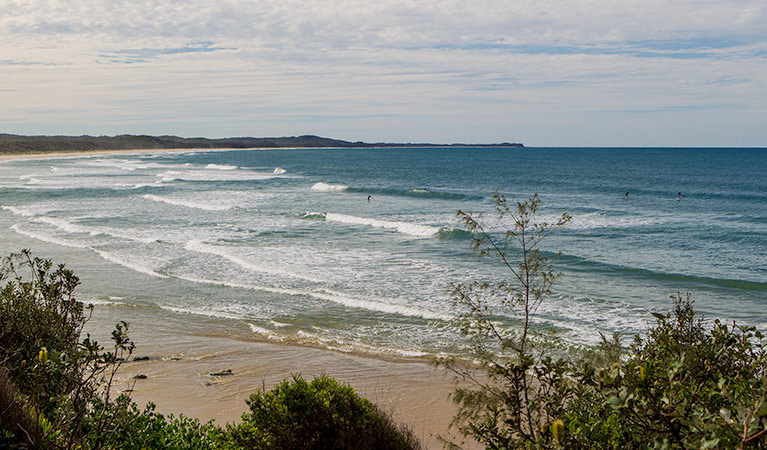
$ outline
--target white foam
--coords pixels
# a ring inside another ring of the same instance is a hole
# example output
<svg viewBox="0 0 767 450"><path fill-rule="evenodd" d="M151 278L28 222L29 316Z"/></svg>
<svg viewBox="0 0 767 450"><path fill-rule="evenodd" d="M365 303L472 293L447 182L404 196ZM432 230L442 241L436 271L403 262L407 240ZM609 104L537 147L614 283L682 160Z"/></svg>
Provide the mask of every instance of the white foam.
<svg viewBox="0 0 767 450"><path fill-rule="evenodd" d="M172 205L198 209L209 211L220 211L232 209L234 205L229 205L218 203L207 203L198 201L179 199L175 198L163 197L151 194L142 195L143 198Z"/></svg>
<svg viewBox="0 0 767 450"><path fill-rule="evenodd" d="M117 300L126 300L121 297L114 297L110 296L108 300L101 299L95 298L81 299L83 298L77 299L82 303L87 306L89 304L96 306L105 306L118 305L122 304Z"/></svg>
<svg viewBox="0 0 767 450"><path fill-rule="evenodd" d="M205 166L206 169L219 170L225 171L234 170L238 169L240 167L233 165L232 165L210 164L209 164Z"/></svg>
<svg viewBox="0 0 767 450"><path fill-rule="evenodd" d="M16 207L3 205L2 208L3 210L7 210L16 215L30 217L35 215L36 214L28 210Z"/></svg>
<svg viewBox="0 0 767 450"><path fill-rule="evenodd" d="M68 233L86 233L92 236L103 235L144 243L146 244L156 242L156 238L145 238L141 237L101 228L90 228L74 224L67 220L59 218L42 216L32 219L33 222L48 224L60 229Z"/></svg>
<svg viewBox="0 0 767 450"><path fill-rule="evenodd" d="M307 294L313 297L333 302L344 306L398 315L414 317L418 317L431 320L437 319L442 320L450 320L452 317L442 314L434 313L430 311L398 304L354 298L341 293L327 290L323 292L312 292Z"/></svg>
<svg viewBox="0 0 767 450"><path fill-rule="evenodd" d="M588 213L572 215L571 221L565 225L565 229L579 230L583 230L603 228L628 228L668 223L671 217L665 216L654 216L620 215L606 214L603 212L590 212ZM544 214L538 217L537 222L556 223L561 217L561 215L549 214ZM503 229L510 229L511 224L510 219L498 222L498 227L492 227L492 231L499 231Z"/></svg>
<svg viewBox="0 0 767 450"><path fill-rule="evenodd" d="M85 161L85 165L99 167L116 168L123 171L134 171L140 168L148 168L148 166L140 164L134 161L126 160L107 160L100 159L96 160Z"/></svg>
<svg viewBox="0 0 767 450"><path fill-rule="evenodd" d="M24 189L93 189L110 189L115 187L115 178L108 176L94 177L81 174L71 174L57 178L52 177L48 178L32 178L28 179L26 184L18 186L12 186Z"/></svg>
<svg viewBox="0 0 767 450"><path fill-rule="evenodd" d="M451 320L452 316L436 313L418 308L379 301L374 301L354 298L341 293L328 290L321 292L297 289L285 288L278 288L265 286L253 285L185 276L178 276L178 278L191 282L216 285L236 288L262 291L286 295L311 297L316 299L328 301L348 307L404 316L417 317L429 320Z"/></svg>
<svg viewBox="0 0 767 450"><path fill-rule="evenodd" d="M282 174L286 173L286 170L282 168L278 167L273 170L274 175L275 174Z"/></svg>
<svg viewBox="0 0 767 450"><path fill-rule="evenodd" d="M306 219L325 219L325 213L321 212L311 211L307 211L309 212L302 213L300 217Z"/></svg>
<svg viewBox="0 0 767 450"><path fill-rule="evenodd" d="M349 189L349 186L339 184L335 185L331 184L327 184L323 182L318 182L311 187L312 190L327 192L334 191L344 191Z"/></svg>
<svg viewBox="0 0 767 450"><path fill-rule="evenodd" d="M357 225L365 225L378 228L393 229L401 233L419 237L430 237L435 235L440 232L441 228L437 227L398 221L389 221L377 219L360 217L335 213L326 213L325 216L326 221Z"/></svg>
<svg viewBox="0 0 767 450"><path fill-rule="evenodd" d="M322 283L326 281L318 278L313 278L286 271L281 270L266 266L262 264L257 264L252 261L246 259L235 255L226 247L207 244L198 240L193 240L186 243L185 248L189 250L218 256L228 260L239 266L251 271L275 276L292 278L307 281L318 283Z"/></svg>
<svg viewBox="0 0 767 450"><path fill-rule="evenodd" d="M576 229L611 228L628 228L640 226L656 224L666 220L655 217L623 216L619 217L606 215L600 212L594 212L581 215L574 215L570 223L566 225L567 228Z"/></svg>
<svg viewBox="0 0 767 450"><path fill-rule="evenodd" d="M136 263L132 261L128 261L111 253L94 249L93 249L96 253L104 259L119 265L121 265L137 272L165 279L170 278L167 276L159 273L143 265Z"/></svg>
<svg viewBox="0 0 767 450"><path fill-rule="evenodd" d="M82 226L76 225L64 219L52 217L46 217L44 216L33 219L34 222L42 223L46 224L51 225L64 231L68 233L87 233L93 235L97 234L95 231Z"/></svg>
<svg viewBox="0 0 767 450"><path fill-rule="evenodd" d="M171 170L155 175L164 182L181 181L252 181L281 177L280 175L269 172L265 173L239 169L235 167L234 169L220 170L222 169L206 170L202 169L178 170Z"/></svg>
<svg viewBox="0 0 767 450"><path fill-rule="evenodd" d="M138 189L146 187L160 187L161 185L159 181L152 183L116 183L111 187L117 190L129 190Z"/></svg>
<svg viewBox="0 0 767 450"><path fill-rule="evenodd" d="M31 231L27 230L21 229L18 224L13 224L10 228L17 233L37 240L65 247L76 248L88 248L88 245L76 243L57 238L46 234Z"/></svg>
<svg viewBox="0 0 767 450"><path fill-rule="evenodd" d="M154 243L159 240L153 237L146 238L118 232L103 229L99 229L91 233L95 235L100 235L99 234L128 240L141 243L148 244Z"/></svg>
<svg viewBox="0 0 767 450"><path fill-rule="evenodd" d="M265 336L269 339L274 340L279 340L280 338L270 330L260 327L257 326L251 323L247 323L254 334L257 334Z"/></svg>

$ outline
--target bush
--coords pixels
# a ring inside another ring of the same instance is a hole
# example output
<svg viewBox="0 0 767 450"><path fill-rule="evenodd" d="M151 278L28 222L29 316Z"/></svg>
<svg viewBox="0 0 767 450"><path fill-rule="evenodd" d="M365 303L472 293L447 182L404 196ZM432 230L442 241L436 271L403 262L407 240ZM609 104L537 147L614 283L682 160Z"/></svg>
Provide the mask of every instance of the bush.
<svg viewBox="0 0 767 450"><path fill-rule="evenodd" d="M74 298L74 291L80 280L62 265L54 269L50 261L32 257L26 250L6 258L0 270L0 281L6 281L0 292L0 449L26 449L30 448L91 450L196 449L238 450L243 449L419 449L420 445L409 430L397 426L366 399L358 397L353 389L324 376L307 383L299 375L269 391L260 391L250 397L251 414L243 414L243 423L222 429L209 422L203 425L196 419L160 415L151 403L142 411L127 395L112 398L110 392L116 371L131 354L134 346L128 335L128 323L120 322L112 333L112 345L108 350L81 333L94 307L86 307Z"/></svg>
<svg viewBox="0 0 767 450"><path fill-rule="evenodd" d="M553 223L542 222L539 212L540 200L536 194L527 201L511 204L497 192L493 196L498 219L509 218L513 228L499 236L486 231L480 216L458 211L458 215L472 234L472 244L479 256L497 260L508 276L494 284L477 282L452 286L454 306L458 313L456 323L470 340L473 358L485 374L477 378L476 370L448 357L439 362L465 380L470 381L470 386L457 389L453 398L460 408L453 423L464 436L474 439L489 449L512 448L550 440L547 425L560 415L567 399L573 395L576 388L569 380L569 361L551 358L543 354L547 343L531 329L537 309L550 295L553 284L558 277L549 259L540 253L538 246L546 237L569 222L571 216L564 214ZM503 313L515 316L521 325L518 329L500 328L495 318L497 313L493 308L503 308Z"/></svg>
<svg viewBox="0 0 767 450"><path fill-rule="evenodd" d="M566 442L582 445L586 443L593 448L680 448L767 448L767 343L762 334L752 327L723 324L717 320L709 330L696 316L690 296L672 295L675 306L673 314L659 317L656 326L650 329L645 337L636 337L626 360L598 372L594 378L599 400L588 408L572 408L565 413L568 426Z"/></svg>
<svg viewBox="0 0 767 450"><path fill-rule="evenodd" d="M115 403L107 404L96 402L93 414L89 415L85 425L85 438L86 448L92 448L96 444L95 440L96 434L90 433L91 429L95 427L97 419L100 415L111 416L117 416L115 423L119 425L110 430L110 448L116 450L172 449L181 450L215 449L219 450L234 449L239 447L230 447L224 440L225 433L211 422L203 424L196 419L192 419L184 416L176 417L172 415L164 416L156 412L154 403L150 403L141 411L135 403L131 402L125 408L115 407Z"/></svg>
<svg viewBox="0 0 767 450"><path fill-rule="evenodd" d="M18 447L76 448L81 444L84 434L83 424L92 412L94 402L111 403L110 390L113 378L120 365L132 352L133 344L127 337L128 325L124 322L117 325L112 334L113 345L107 350L88 336L81 339L82 330L88 319L83 305L72 296L80 280L62 264L54 270L50 261L32 257L28 250L6 257L0 272L0 281L7 281L0 292L0 387L5 410L0 421L6 442ZM108 416L101 414L90 431L96 442L94 449L103 448L110 441L107 429L115 426L116 415ZM122 401L112 405L124 408L128 402Z"/></svg>
<svg viewBox="0 0 767 450"><path fill-rule="evenodd" d="M553 225L537 221L539 202L537 195L511 209L503 197L495 193L497 215L512 218L513 228L500 238L486 233L478 217L459 212L469 230L475 233L474 246L480 255L497 258L510 276L494 285L477 283L454 286L454 301L459 310L459 324L472 341L475 356L483 375L448 358L441 363L470 383L469 387L457 389L454 398L460 409L453 423L464 437L472 438L488 449L562 448L629 449L767 448L767 343L762 333L751 327L724 324L717 320L708 327L696 316L690 295L673 295L674 313L657 316L657 324L643 337L637 336L626 354L621 349L618 337L608 340L602 336L602 344L581 359L554 357L529 328L537 308L546 298L557 275L536 248L540 241L570 218L566 215ZM522 325L518 331L499 329L492 319L494 312L489 299L501 298L501 306L518 315ZM520 261L516 266L509 258L516 253ZM459 448L454 442L445 442L447 448Z"/></svg>
<svg viewBox="0 0 767 450"><path fill-rule="evenodd" d="M270 391L262 391L252 394L248 402L251 412L243 415L241 424L228 426L231 443L237 446L252 449L352 449L356 450L419 449L420 445L409 430L396 427L388 416L382 413L366 399L359 397L351 387L340 384L328 376L317 377L308 384L301 376L294 375L292 380L286 380Z"/></svg>

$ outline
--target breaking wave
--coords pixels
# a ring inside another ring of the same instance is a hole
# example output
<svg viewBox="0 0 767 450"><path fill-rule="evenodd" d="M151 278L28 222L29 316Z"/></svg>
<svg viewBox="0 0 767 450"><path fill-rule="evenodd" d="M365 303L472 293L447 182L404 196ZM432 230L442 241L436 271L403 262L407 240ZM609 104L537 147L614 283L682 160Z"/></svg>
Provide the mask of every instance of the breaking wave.
<svg viewBox="0 0 767 450"><path fill-rule="evenodd" d="M126 267L135 271L156 277L166 279L170 278L169 276L158 273L150 268L132 261L128 261L111 253L95 249L93 249L96 253L104 259L113 263Z"/></svg>
<svg viewBox="0 0 767 450"><path fill-rule="evenodd" d="M235 206L217 203L216 204L197 201L163 197L151 194L142 195L143 198L176 206L180 206L210 211L222 211L231 209Z"/></svg>
<svg viewBox="0 0 767 450"><path fill-rule="evenodd" d="M205 166L206 169L221 170L229 171L230 170L235 170L239 168L240 167L233 165L213 164L209 164Z"/></svg>
<svg viewBox="0 0 767 450"><path fill-rule="evenodd" d="M338 184L335 185L322 182L318 182L311 187L312 190L327 192L336 191L345 191L349 189L349 186Z"/></svg>
<svg viewBox="0 0 767 450"><path fill-rule="evenodd" d="M65 247L76 248L88 248L89 246L85 244L81 244L54 237L47 234L36 232L31 231L22 229L18 224L13 224L10 228L17 233L37 240Z"/></svg>
<svg viewBox="0 0 767 450"><path fill-rule="evenodd" d="M354 225L365 225L378 228L392 229L404 234L419 237L429 237L437 235L443 229L439 227L416 224L407 222L395 221L391 221L340 214L336 213L325 213L325 220L331 222L335 222Z"/></svg>
<svg viewBox="0 0 767 450"><path fill-rule="evenodd" d="M239 256L233 254L225 247L208 244L198 240L191 240L184 245L187 250L218 256L227 260L243 268L253 272L308 281L318 283L326 281L321 279L309 277L302 275L269 267L268 264L259 264Z"/></svg>
<svg viewBox="0 0 767 450"><path fill-rule="evenodd" d="M178 276L177 278L191 282L223 286L242 289L247 289L293 296L305 296L338 304L347 307L403 316L414 317L430 320L451 320L452 316L436 313L423 309L388 302L368 300L351 297L345 294L329 290L316 291L303 289L283 288L245 284L184 276Z"/></svg>
<svg viewBox="0 0 767 450"><path fill-rule="evenodd" d="M30 217L35 215L35 213L31 212L31 211L16 207L10 206L2 206L2 209L5 210L9 211L14 214L17 215L21 216Z"/></svg>

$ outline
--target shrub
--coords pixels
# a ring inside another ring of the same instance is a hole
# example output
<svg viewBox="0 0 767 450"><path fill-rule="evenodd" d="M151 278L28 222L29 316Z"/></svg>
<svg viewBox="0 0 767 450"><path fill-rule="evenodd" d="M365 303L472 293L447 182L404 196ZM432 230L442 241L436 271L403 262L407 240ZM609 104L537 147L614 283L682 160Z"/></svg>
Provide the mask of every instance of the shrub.
<svg viewBox="0 0 767 450"><path fill-rule="evenodd" d="M409 430L397 427L387 415L382 413L369 401L358 396L352 388L341 384L326 375L307 382L300 375L294 375L292 380L285 380L270 391L259 391L251 395L248 401L250 412L243 415L241 424L228 426L229 437L231 444L250 449L352 449L356 450L419 449L420 445Z"/></svg>
<svg viewBox="0 0 767 450"><path fill-rule="evenodd" d="M454 286L454 298L462 330L472 339L474 354L484 375L449 358L441 362L449 369L470 382L470 387L457 389L454 398L460 409L453 423L463 435L490 449L561 448L628 449L767 448L767 343L762 333L751 327L724 324L717 320L708 327L695 313L690 295L673 295L674 311L669 315L657 315L657 324L643 336L638 336L625 354L621 349L618 337L609 340L602 336L602 344L581 359L551 356L530 331L530 324L538 306L545 300L557 275L536 249L542 238L568 221L568 215L552 225L536 222L539 203L537 196L510 209L503 197L495 193L497 215L512 217L514 227L501 237L488 235L477 217L458 211L468 228L478 236L473 242L480 255L495 257L510 276L494 285L476 283ZM501 298L500 306L518 314L521 325L519 331L499 329L493 320L492 298ZM510 258L516 254L521 262L515 265ZM457 444L445 441L445 447L458 448Z"/></svg>
<svg viewBox="0 0 767 450"><path fill-rule="evenodd" d="M538 307L546 300L558 275L550 262L538 249L540 242L571 219L565 213L552 224L540 220L539 212L540 200L536 194L528 200L511 205L497 191L493 196L498 219L511 218L512 228L500 236L487 233L480 216L458 211L458 215L474 237L471 242L479 256L496 259L508 276L494 284L477 282L452 286L454 305L458 312L457 324L472 343L472 355L485 375L478 377L476 370L447 357L439 362L471 385L457 389L453 398L460 408L453 423L464 436L472 438L490 449L513 448L552 440L547 426L560 416L567 399L575 394L576 386L569 382L570 366L568 361L547 356L542 352L546 347L530 328ZM494 308L504 308L503 312L516 317L521 325L518 329L504 329L497 325Z"/></svg>
<svg viewBox="0 0 767 450"><path fill-rule="evenodd" d="M84 435L83 423L88 419L95 424L89 431L94 439L93 449L103 448L109 441L108 428L114 428L117 415L98 414L94 423L91 418L94 402L110 403L110 389L116 371L133 350L133 344L127 336L128 323L119 323L112 334L113 345L107 350L87 335L82 339L82 331L89 318L83 305L74 298L74 291L80 280L62 264L54 269L50 261L32 257L28 250L6 257L0 272L0 281L7 281L0 291L0 386L5 406L1 424L6 441L18 447L73 448L80 446ZM113 407L125 407L128 401L114 402Z"/></svg>
<svg viewBox="0 0 767 450"><path fill-rule="evenodd" d="M256 449L419 449L419 444L408 429L396 426L388 415L382 413L366 399L358 397L353 389L324 376L307 383L299 375L269 391L258 391L248 401L252 413L243 415L243 423L222 429L210 422L202 424L196 419L159 415L151 403L142 411L127 395L112 398L110 391L116 372L133 351L134 345L128 337L128 323L118 323L112 334L112 346L107 350L82 332L93 310L73 298L79 279L62 265L54 269L50 261L33 257L25 250L5 259L0 271L0 281L6 281L0 292L0 448L19 449L34 448L96 450L108 448L118 450L161 449L217 449L221 450Z"/></svg>
<svg viewBox="0 0 767 450"><path fill-rule="evenodd" d="M588 443L591 448L746 448L767 448L767 343L762 334L752 327L726 325L717 320L709 330L696 316L690 296L672 295L675 307L673 314L659 317L656 326L650 329L645 337L636 336L626 360L598 372L595 379L600 401L584 409L572 408L567 412L570 434L566 440L574 445Z"/></svg>
<svg viewBox="0 0 767 450"><path fill-rule="evenodd" d="M110 438L110 449L119 450L167 449L182 450L215 449L219 450L238 449L227 444L224 440L224 432L211 421L202 425L198 420L182 416L176 417L172 415L166 416L156 412L154 403L149 403L142 411L134 402L129 402L126 407L119 407L120 401L113 403L94 402L94 412L88 416L84 429L86 448L94 447L96 434L88 432L96 425L96 418L103 413L106 416L117 416L116 426L109 430Z"/></svg>

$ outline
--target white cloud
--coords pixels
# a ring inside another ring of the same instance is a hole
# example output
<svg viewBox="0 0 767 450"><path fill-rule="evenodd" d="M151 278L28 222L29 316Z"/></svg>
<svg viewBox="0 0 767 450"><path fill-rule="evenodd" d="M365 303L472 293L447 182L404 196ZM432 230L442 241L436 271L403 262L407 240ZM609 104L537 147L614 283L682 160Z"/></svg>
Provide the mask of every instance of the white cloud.
<svg viewBox="0 0 767 450"><path fill-rule="evenodd" d="M137 132L217 136L315 133L350 139L436 142L522 140L530 144L611 145L728 145L717 130L744 129L739 145L767 145L767 133L755 125L756 117L765 117L767 101L767 5L762 1L495 1L303 1L291 0L83 1L10 1L0 17L0 77L5 87L0 93L0 123L11 124L10 132L91 134ZM636 132L637 128L669 130L656 135Z"/></svg>

